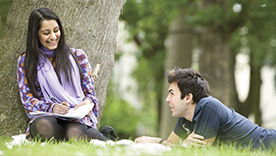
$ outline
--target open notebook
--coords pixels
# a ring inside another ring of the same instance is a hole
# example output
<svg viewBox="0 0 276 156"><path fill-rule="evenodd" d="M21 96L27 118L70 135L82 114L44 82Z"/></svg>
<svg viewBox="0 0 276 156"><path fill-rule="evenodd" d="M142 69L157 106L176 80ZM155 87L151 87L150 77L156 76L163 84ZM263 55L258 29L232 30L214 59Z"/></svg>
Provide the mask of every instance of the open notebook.
<svg viewBox="0 0 276 156"><path fill-rule="evenodd" d="M66 118L79 119L80 119L87 115L89 111L93 109L94 104L89 104L85 105L78 107L75 111L74 108L70 108L70 109L68 113L63 115L54 113L44 112L39 111L35 112L30 112L29 114L33 116L35 115L48 114L56 115L57 116Z"/></svg>

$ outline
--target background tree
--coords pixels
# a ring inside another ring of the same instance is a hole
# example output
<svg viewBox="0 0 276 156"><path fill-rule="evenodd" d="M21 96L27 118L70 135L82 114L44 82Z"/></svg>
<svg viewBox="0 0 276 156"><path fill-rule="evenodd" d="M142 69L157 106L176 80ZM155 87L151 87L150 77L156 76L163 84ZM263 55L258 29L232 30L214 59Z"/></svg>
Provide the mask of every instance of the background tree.
<svg viewBox="0 0 276 156"><path fill-rule="evenodd" d="M232 0L222 1L204 0L194 1L190 0L176 1L167 1L159 0L158 2L141 0L127 0L122 18L128 23L128 29L132 34L133 40L137 42L141 52L139 56L139 64L134 72L134 76L138 81L142 94L145 100L149 95L144 93L154 91L156 94L156 103L158 104L159 114L163 116L166 113L171 113L168 111L160 111L161 107L161 103L164 99L160 90L162 85L161 74L165 73L162 67L165 64L164 59L166 49L165 44L170 33L169 27L175 18L185 11L182 21L182 25L191 25L194 33L194 48L199 49L199 71L203 74L208 75L207 79L210 83L212 94L228 106L233 107L239 112L247 116L251 113L260 114L259 106L261 78L260 77L260 68L270 60L267 56L274 56L275 38L273 25L275 25L275 12L272 8L276 6L274 1ZM236 55L241 52L244 47L249 49L251 71L250 90L248 97L245 103L239 100L235 84L234 74L236 62ZM249 32L246 36L248 44L244 45L240 40L245 36L238 33L243 27L248 27ZM171 120L159 120L159 124L170 125ZM261 116L255 114L256 123L260 123ZM182 59L189 62L190 57ZM151 104L146 100L146 106ZM174 59L175 66L178 61ZM274 61L269 61L271 65ZM167 138L168 134L163 136ZM168 49L168 53L172 52ZM246 103L250 105L243 105ZM187 48L183 46L183 49Z"/></svg>
<svg viewBox="0 0 276 156"><path fill-rule="evenodd" d="M275 38L276 29L275 28L276 20L275 22L276 14L273 8L276 6L276 3L273 1L263 1L250 6L250 20L247 21L241 29L240 28L236 34L236 38L238 35L238 40L233 38L232 43L239 41L239 46L236 46L236 49L241 49L241 51L249 56L250 60L249 64L250 66L250 86L248 95L245 101L238 101L237 111L241 113L245 116L249 116L250 114L254 114L255 123L262 125L262 113L260 109L260 97L262 80L261 77L261 70L263 66L267 65L271 66L275 66L275 49L274 51L276 45Z"/></svg>
<svg viewBox="0 0 276 156"><path fill-rule="evenodd" d="M185 15L184 13L180 13L180 15L174 19L171 23L169 28L168 37L165 42L165 44L167 48L167 55L164 67L166 71L168 69L172 69L176 66L183 68L190 68L192 65L192 56L194 36L194 32L190 25L187 25L189 24L183 22L183 19ZM172 117L170 108L171 109L168 104L165 100L168 95L168 91L169 85L167 81L166 75L164 75L163 80L163 90L161 107L160 116L160 124L159 129L160 129L159 133L161 137L167 137L170 132L172 131L172 127L174 127L177 121L177 118ZM184 11L179 11L182 12Z"/></svg>
<svg viewBox="0 0 276 156"><path fill-rule="evenodd" d="M1 125L1 134L11 135L15 134L24 133L28 122L28 120L24 111L19 97L19 93L17 84L16 73L17 58L25 49L25 41L27 29L27 24L29 15L33 9L40 7L47 7L55 12L60 18L64 26L66 35L66 40L70 46L83 49L87 53L92 67L95 84L95 88L100 107L99 116L98 120L100 121L103 109L105 105L105 99L110 75L114 60L114 54L116 46L116 37L118 29L119 16L121 12L124 2L124 0L90 0L85 1L67 0L61 0L57 1L53 0L23 0L14 0L7 18L4 34L0 44L0 64L1 68L0 75L0 97L1 101L0 105Z"/></svg>
<svg viewBox="0 0 276 156"><path fill-rule="evenodd" d="M4 28L6 22L6 18L12 2L12 0L0 0L0 38L1 38L3 34Z"/></svg>
<svg viewBox="0 0 276 156"><path fill-rule="evenodd" d="M156 109L161 113L161 105L164 100L163 97L163 90L164 66L166 55L166 48L164 44L167 37L168 33L169 26L172 20L178 16L178 11L174 9L178 3L171 1L162 0L156 1L145 1L127 0L124 6L124 13L121 17L121 19L127 22L126 29L130 32L131 36L131 40L135 41L139 48L139 53L137 54L138 64L136 68L133 72L133 76L137 81L139 87L138 92L142 102L144 109L143 111L145 115L152 117L151 109ZM158 129L160 123L158 122L153 128ZM159 112L158 117L154 117L159 121L161 117ZM143 122L147 123L147 121L152 120L152 118L148 120L146 118ZM149 123L148 123L148 125L154 125Z"/></svg>
<svg viewBox="0 0 276 156"><path fill-rule="evenodd" d="M248 117L249 114L255 114L255 123L261 125L261 112L259 108L260 100L261 78L261 70L262 66L266 65L267 56L267 49L272 38L274 38L275 28L271 25L275 25L275 14L272 8L276 6L275 2L267 1L254 1L250 0L240 1L233 0L223 1L217 1L203 0L194 4L196 12L192 11L189 14L185 19L189 23L194 25L199 37L198 44L201 51L200 52L199 69L201 73L210 75L209 81L213 95L221 100L225 104L230 107L234 107L239 112ZM250 64L250 87L248 96L245 102L239 100L237 91L235 86L234 71L235 71L236 55L241 51L240 47L249 49ZM241 28L247 28L250 33L244 37L239 34ZM240 42L234 46L231 47L231 43L236 41L234 36L238 35L240 35ZM248 44L244 43L245 38L248 42ZM193 5L193 2L188 3Z"/></svg>

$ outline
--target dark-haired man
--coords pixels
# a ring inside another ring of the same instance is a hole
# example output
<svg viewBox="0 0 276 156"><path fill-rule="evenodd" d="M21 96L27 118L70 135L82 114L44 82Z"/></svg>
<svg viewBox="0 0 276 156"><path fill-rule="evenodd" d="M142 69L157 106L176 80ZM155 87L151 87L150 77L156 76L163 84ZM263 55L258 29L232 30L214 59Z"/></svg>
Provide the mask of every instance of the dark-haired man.
<svg viewBox="0 0 276 156"><path fill-rule="evenodd" d="M177 67L172 70L167 72L167 79L170 84L169 89L169 93L166 100L171 108L173 118L174 117L178 117L177 124L167 140L155 137L148 137L144 136L135 139L135 142L142 143L146 142L157 143L161 143L165 145L172 145L176 144L183 139L182 146L191 145L195 145L202 146L206 144L212 144L218 141L221 143L237 143L235 144L242 147L249 146L255 148L270 148L274 147L276 140L276 130L272 129L265 129L251 122L251 121L227 107L218 100L211 96L208 82L195 70L190 68L188 69L181 69Z"/></svg>

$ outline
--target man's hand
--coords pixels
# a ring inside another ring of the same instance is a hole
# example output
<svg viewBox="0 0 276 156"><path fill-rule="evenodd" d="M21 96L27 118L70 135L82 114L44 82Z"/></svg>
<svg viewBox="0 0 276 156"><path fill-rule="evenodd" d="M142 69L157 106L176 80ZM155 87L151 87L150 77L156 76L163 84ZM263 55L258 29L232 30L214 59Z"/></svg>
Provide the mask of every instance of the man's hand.
<svg viewBox="0 0 276 156"><path fill-rule="evenodd" d="M183 141L181 144L181 146L182 146L186 147L190 145L193 146L201 146L199 147L206 145L206 143L207 142L203 141L204 137L200 135L196 134L193 132L184 140Z"/></svg>
<svg viewBox="0 0 276 156"><path fill-rule="evenodd" d="M142 136L137 138L133 141L136 143L158 143L156 144L161 143L162 145L169 146L174 146L176 145L172 143L167 141L168 140L163 140L162 138L154 137L144 136Z"/></svg>
<svg viewBox="0 0 276 156"><path fill-rule="evenodd" d="M160 139L154 137L142 136L137 138L133 141L136 143L158 143L158 139L159 141Z"/></svg>

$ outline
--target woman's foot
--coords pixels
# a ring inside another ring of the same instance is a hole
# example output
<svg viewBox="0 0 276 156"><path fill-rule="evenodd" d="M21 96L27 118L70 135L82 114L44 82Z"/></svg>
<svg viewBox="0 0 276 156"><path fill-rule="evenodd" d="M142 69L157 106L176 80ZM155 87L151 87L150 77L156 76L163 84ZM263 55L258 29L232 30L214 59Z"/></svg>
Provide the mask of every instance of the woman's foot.
<svg viewBox="0 0 276 156"><path fill-rule="evenodd" d="M119 140L119 138L115 132L115 130L110 126L104 126L101 131L102 134L109 139L115 141Z"/></svg>

